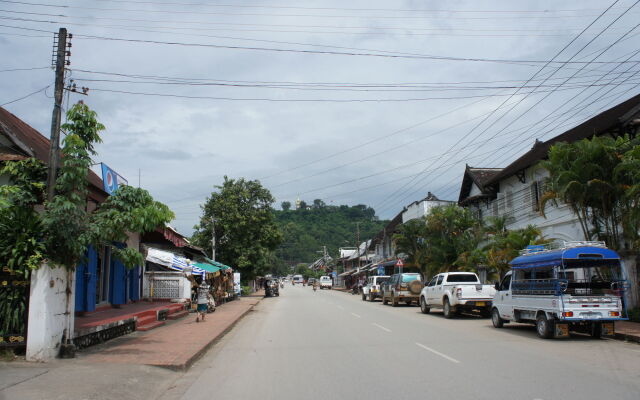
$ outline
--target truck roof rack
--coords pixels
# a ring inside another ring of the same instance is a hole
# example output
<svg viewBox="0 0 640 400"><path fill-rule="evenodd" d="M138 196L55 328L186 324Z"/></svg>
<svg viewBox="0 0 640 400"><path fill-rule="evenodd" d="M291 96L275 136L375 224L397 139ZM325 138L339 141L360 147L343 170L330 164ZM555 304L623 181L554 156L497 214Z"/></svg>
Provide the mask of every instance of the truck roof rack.
<svg viewBox="0 0 640 400"><path fill-rule="evenodd" d="M556 241L551 243L539 245L535 245L529 246L526 249L520 250L519 254L521 255L538 254L542 252L547 252L552 251L572 248L579 247L594 247L607 248L605 241Z"/></svg>

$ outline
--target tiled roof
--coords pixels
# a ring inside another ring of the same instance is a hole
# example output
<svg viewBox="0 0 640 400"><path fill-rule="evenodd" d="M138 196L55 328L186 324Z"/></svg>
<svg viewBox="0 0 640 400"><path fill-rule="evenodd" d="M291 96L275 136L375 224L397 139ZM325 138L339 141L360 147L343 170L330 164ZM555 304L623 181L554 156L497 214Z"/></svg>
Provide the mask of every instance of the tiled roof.
<svg viewBox="0 0 640 400"><path fill-rule="evenodd" d="M0 106L0 134L3 134L14 143L15 157L19 158L20 154L30 157L34 157L48 164L49 158L49 149L50 143L49 139L17 117L5 109ZM90 191L94 199L100 202L104 201L108 195L104 192L102 180L93 171L89 171L88 180L90 184ZM2 160L7 160L11 158L9 154Z"/></svg>
<svg viewBox="0 0 640 400"><path fill-rule="evenodd" d="M523 170L541 160L546 159L551 146L559 142L569 142L569 143L607 133L618 127L622 126L640 112L640 94L629 99L597 115L583 123L545 142L536 141L531 149L509 165L503 169L500 173L496 174L485 182L485 184L494 184L505 178L515 175L519 171Z"/></svg>

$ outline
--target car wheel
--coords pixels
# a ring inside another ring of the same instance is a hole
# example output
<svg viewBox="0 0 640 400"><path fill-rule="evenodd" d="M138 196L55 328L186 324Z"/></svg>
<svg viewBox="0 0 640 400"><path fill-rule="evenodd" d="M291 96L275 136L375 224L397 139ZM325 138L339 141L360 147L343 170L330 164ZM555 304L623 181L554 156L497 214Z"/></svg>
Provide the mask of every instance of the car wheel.
<svg viewBox="0 0 640 400"><path fill-rule="evenodd" d="M391 303L392 307L397 307L398 305L398 300L396 298L394 293L392 291L391 298Z"/></svg>
<svg viewBox="0 0 640 400"><path fill-rule="evenodd" d="M537 333L540 338L547 339L551 337L553 331L552 328L552 323L547 318L545 313L540 313L536 320L536 329Z"/></svg>
<svg viewBox="0 0 640 400"><path fill-rule="evenodd" d="M382 304L385 305L388 303L386 296L386 295L383 291L382 296Z"/></svg>
<svg viewBox="0 0 640 400"><path fill-rule="evenodd" d="M598 322L594 322L591 326L591 336L598 339L601 338L602 334L602 324Z"/></svg>
<svg viewBox="0 0 640 400"><path fill-rule="evenodd" d="M430 307L427 306L426 301L423 297L420 297L420 304L421 312L424 314L428 314L430 311Z"/></svg>
<svg viewBox="0 0 640 400"><path fill-rule="evenodd" d="M502 328L504 323L504 320L500 317L499 312L497 308L494 308L491 313L492 325L493 323L494 328Z"/></svg>
<svg viewBox="0 0 640 400"><path fill-rule="evenodd" d="M364 301L366 300L366 296L363 292L361 300Z"/></svg>
<svg viewBox="0 0 640 400"><path fill-rule="evenodd" d="M453 313L448 299L446 299L444 300L443 309L443 313L445 318L449 319L453 318L454 314Z"/></svg>
<svg viewBox="0 0 640 400"><path fill-rule="evenodd" d="M374 298L372 293L369 293L368 297L368 301L371 302L373 302Z"/></svg>

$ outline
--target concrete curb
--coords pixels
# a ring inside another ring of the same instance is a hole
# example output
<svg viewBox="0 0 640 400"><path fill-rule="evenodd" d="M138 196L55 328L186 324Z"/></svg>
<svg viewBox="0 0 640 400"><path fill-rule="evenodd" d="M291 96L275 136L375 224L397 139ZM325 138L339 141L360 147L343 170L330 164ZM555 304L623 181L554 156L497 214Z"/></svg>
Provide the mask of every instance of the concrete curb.
<svg viewBox="0 0 640 400"><path fill-rule="evenodd" d="M640 338L639 336L616 332L614 336L614 339L623 341L627 341L636 343L640 343Z"/></svg>
<svg viewBox="0 0 640 400"><path fill-rule="evenodd" d="M261 298L249 307L243 312L222 331L214 337L197 352L182 364L165 365L149 364L147 365L164 368L176 371L185 372L199 359L216 343L223 337L247 314L257 305L263 300Z"/></svg>

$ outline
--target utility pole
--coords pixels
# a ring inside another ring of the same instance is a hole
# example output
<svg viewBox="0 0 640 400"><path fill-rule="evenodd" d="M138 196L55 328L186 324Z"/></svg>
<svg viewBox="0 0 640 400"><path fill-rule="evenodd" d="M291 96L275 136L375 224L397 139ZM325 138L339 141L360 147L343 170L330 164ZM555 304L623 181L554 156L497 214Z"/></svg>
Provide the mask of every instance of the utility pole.
<svg viewBox="0 0 640 400"><path fill-rule="evenodd" d="M51 127L47 187L47 197L50 202L55 194L55 188L56 176L59 163L59 147L60 135L61 115L63 95L65 61L67 53L67 31L65 27L59 29L55 63L55 77L54 104Z"/></svg>
<svg viewBox="0 0 640 400"><path fill-rule="evenodd" d="M215 220L214 216L211 217L212 233L212 260L215 261L216 246L215 229L215 224L216 220Z"/></svg>
<svg viewBox="0 0 640 400"><path fill-rule="evenodd" d="M360 253L359 255L360 237L359 222L356 222L357 231L356 234L356 250L358 258L358 268L360 268Z"/></svg>

